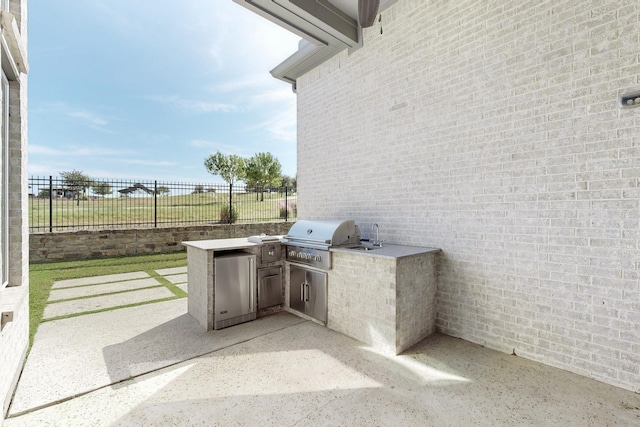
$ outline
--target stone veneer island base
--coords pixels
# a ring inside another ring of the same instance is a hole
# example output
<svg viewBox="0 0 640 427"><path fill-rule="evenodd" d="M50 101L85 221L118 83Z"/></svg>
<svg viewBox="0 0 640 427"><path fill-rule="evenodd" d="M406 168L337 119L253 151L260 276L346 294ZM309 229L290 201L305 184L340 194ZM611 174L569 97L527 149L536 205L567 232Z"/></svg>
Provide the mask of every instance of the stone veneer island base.
<svg viewBox="0 0 640 427"><path fill-rule="evenodd" d="M436 292L437 288L436 259L440 251L432 248L423 248L393 245L387 245L381 248L366 252L343 249L332 249L332 267L329 273L328 310L328 327L370 345L386 354L397 355L428 336L435 331L436 315Z"/></svg>
<svg viewBox="0 0 640 427"><path fill-rule="evenodd" d="M259 245L247 241L247 238L235 238L233 239L221 239L181 242L187 249L188 301L188 313L204 328L209 331L214 329L215 318L214 314L215 298L214 290L215 282L215 257L230 252L242 251L258 256Z"/></svg>

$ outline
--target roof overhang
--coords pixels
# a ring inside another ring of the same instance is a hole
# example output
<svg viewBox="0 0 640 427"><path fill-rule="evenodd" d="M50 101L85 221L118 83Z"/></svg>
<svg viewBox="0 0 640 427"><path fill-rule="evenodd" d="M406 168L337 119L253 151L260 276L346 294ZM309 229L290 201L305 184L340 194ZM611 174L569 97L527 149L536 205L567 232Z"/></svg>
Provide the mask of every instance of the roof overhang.
<svg viewBox="0 0 640 427"><path fill-rule="evenodd" d="M2 67L9 80L16 80L20 73L28 73L27 50L22 38L14 15L4 10L0 12L0 42L2 45L2 57L1 59Z"/></svg>
<svg viewBox="0 0 640 427"><path fill-rule="evenodd" d="M306 73L336 54L345 49L355 50L362 46L362 30L358 24L357 13L357 6L358 0L232 0L237 3L290 31L302 38L298 51L274 68L271 73L274 77L294 85L298 77ZM398 0L380 0L380 10L384 9Z"/></svg>

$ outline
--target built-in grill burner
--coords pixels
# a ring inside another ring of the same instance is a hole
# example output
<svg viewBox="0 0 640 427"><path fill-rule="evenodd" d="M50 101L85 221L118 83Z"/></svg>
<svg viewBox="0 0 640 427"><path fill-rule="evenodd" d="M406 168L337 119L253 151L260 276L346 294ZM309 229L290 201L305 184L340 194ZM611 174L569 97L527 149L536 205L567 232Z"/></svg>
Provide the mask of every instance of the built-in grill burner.
<svg viewBox="0 0 640 427"><path fill-rule="evenodd" d="M358 244L360 240L360 232L354 220L298 220L290 229L284 241L286 245L286 260L293 262L309 265L327 270L331 268L331 264L329 248L339 246Z"/></svg>

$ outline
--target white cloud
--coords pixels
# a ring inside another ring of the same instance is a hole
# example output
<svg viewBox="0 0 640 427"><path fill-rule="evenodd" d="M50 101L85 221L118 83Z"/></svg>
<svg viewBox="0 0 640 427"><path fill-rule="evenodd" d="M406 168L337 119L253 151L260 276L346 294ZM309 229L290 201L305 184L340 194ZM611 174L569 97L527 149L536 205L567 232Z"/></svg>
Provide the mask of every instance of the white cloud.
<svg viewBox="0 0 640 427"><path fill-rule="evenodd" d="M28 172L30 176L48 176L52 174L57 174L57 172L51 172L56 170L52 165L44 163L39 163L29 162L28 168Z"/></svg>
<svg viewBox="0 0 640 427"><path fill-rule="evenodd" d="M110 156L123 156L130 155L134 152L130 150L121 150L102 147L95 147L71 145L64 148L58 148L56 149L39 145L29 144L28 149L30 155L34 154L54 157L59 156L63 156L68 158L75 157L87 157Z"/></svg>
<svg viewBox="0 0 640 427"><path fill-rule="evenodd" d="M164 104L172 105L184 110L197 113L223 113L236 112L240 110L238 106L231 104L210 102L198 100L191 100L182 98L176 95L170 96L156 96L150 97L150 99Z"/></svg>
<svg viewBox="0 0 640 427"><path fill-rule="evenodd" d="M38 154L36 155L55 156L64 155L67 151L55 149L39 145L29 144L28 147L28 154L31 155ZM31 167L31 163L29 166Z"/></svg>
<svg viewBox="0 0 640 427"><path fill-rule="evenodd" d="M268 108L272 108L275 106L279 106L278 110L287 110L291 113L293 113L293 119L295 122L295 111L296 101L295 94L292 93L290 86L270 89L266 88L263 91L251 94L249 101L250 105L254 108L259 108L265 106L271 106Z"/></svg>
<svg viewBox="0 0 640 427"><path fill-rule="evenodd" d="M81 107L74 106L64 102L57 102L49 104L48 106L39 109L38 113L59 114L88 125L92 128L104 131L108 131L107 126L113 119L90 109Z"/></svg>
<svg viewBox="0 0 640 427"><path fill-rule="evenodd" d="M167 161L145 160L123 160L122 163L139 165L150 166L175 166L176 164L175 162Z"/></svg>
<svg viewBox="0 0 640 427"><path fill-rule="evenodd" d="M189 142L189 145L193 147L200 148L216 148L220 146L221 144L215 141L210 141L198 139L194 139Z"/></svg>
<svg viewBox="0 0 640 427"><path fill-rule="evenodd" d="M68 157L69 155L86 157L109 156L116 157L129 156L135 153L134 151L130 150L126 150L114 149L103 147L75 146L70 146L66 154Z"/></svg>
<svg viewBox="0 0 640 427"><path fill-rule="evenodd" d="M259 128L263 128L276 139L295 143L297 139L297 128L295 118L295 110L293 113L293 121L291 112L285 110L263 122L259 126Z"/></svg>
<svg viewBox="0 0 640 427"><path fill-rule="evenodd" d="M233 79L223 81L209 88L210 91L214 93L229 93L247 90L252 90L256 88L269 87L273 86L274 80L270 74L264 72L262 73L257 73L249 74Z"/></svg>
<svg viewBox="0 0 640 427"><path fill-rule="evenodd" d="M77 118L87 122L93 125L100 127L107 125L109 122L105 119L94 113L87 110L74 110L70 109L65 112L66 115L73 118Z"/></svg>
<svg viewBox="0 0 640 427"><path fill-rule="evenodd" d="M253 147L242 146L230 144L221 143L217 141L213 141L198 139L193 139L187 144L193 147L202 149L208 153L212 154L217 151L219 151L225 154L235 154L244 157L249 157L255 154L253 151Z"/></svg>

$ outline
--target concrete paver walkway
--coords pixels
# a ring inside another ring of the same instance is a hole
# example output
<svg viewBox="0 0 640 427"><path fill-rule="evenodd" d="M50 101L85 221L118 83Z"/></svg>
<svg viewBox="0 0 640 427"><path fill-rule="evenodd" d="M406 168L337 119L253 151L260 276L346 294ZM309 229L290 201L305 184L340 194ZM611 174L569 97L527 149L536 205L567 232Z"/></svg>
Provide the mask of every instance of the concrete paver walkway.
<svg viewBox="0 0 640 427"><path fill-rule="evenodd" d="M632 392L436 333L399 356L386 357L357 341L284 312L218 331L204 331L186 312L187 300L183 298L45 322L40 327L4 427L41 426L253 426L473 426L558 426L640 425L640 395ZM165 275L183 274L171 271Z"/></svg>
<svg viewBox="0 0 640 427"><path fill-rule="evenodd" d="M173 293L158 283L158 286L154 288L142 289L130 292L106 295L94 296L90 298L74 299L75 300L57 302L54 304L49 304L45 307L43 318L48 319L75 314L82 312L87 312L122 306L129 304L133 304L173 297Z"/></svg>
<svg viewBox="0 0 640 427"><path fill-rule="evenodd" d="M44 320L113 308L135 304L172 298L176 295L155 278L144 272L131 272L118 274L66 280L55 282L52 287L46 308L43 315ZM171 283L176 285L186 292L186 267L156 270L157 275L163 276Z"/></svg>
<svg viewBox="0 0 640 427"><path fill-rule="evenodd" d="M153 287L162 286L155 278L146 278L115 282L100 284L85 285L70 287L51 289L48 301L53 302L68 299L92 296L132 290Z"/></svg>
<svg viewBox="0 0 640 427"><path fill-rule="evenodd" d="M52 286L52 289L56 289L80 286L87 285L108 283L115 282L121 282L135 279L151 277L147 273L141 271L137 272L133 272L99 276L95 276L83 278L63 280L55 282Z"/></svg>

